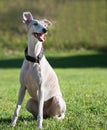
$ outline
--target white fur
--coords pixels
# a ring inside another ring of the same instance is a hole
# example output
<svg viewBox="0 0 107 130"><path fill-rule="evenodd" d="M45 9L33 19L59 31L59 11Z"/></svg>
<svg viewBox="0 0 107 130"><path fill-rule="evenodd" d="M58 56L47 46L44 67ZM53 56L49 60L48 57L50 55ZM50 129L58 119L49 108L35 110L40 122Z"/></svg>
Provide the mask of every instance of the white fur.
<svg viewBox="0 0 107 130"><path fill-rule="evenodd" d="M20 76L20 80L21 86L19 92L18 101L14 113L12 121L12 124L14 127L18 118L19 112L25 94L26 88L32 98L28 101L26 106L28 111L32 113L35 117L36 114L37 118L37 124L38 128L42 128L43 116L47 115L52 116L54 116L60 119L64 118L64 114L66 110L66 105L64 100L63 100L59 85L57 76L56 75L56 74L46 59L44 55L40 61L40 64L30 62L25 59L24 60L22 67ZM42 42L38 41L38 39L33 36L35 35L32 35L32 32L38 32L42 31L43 28L45 28L50 25L51 22L45 20L46 24L46 26L43 25L38 20L38 27L36 27L32 24L29 22L32 22L33 18L30 12L24 12L23 14L23 18L28 28L28 55L35 57L39 54L42 44ZM30 25L30 26L28 25L29 23Z"/></svg>

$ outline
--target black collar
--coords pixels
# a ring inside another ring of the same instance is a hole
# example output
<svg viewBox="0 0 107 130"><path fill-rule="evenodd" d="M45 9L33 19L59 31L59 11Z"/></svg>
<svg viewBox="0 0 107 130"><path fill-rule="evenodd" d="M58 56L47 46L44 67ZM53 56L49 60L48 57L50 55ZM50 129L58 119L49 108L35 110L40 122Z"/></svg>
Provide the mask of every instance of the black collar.
<svg viewBox="0 0 107 130"><path fill-rule="evenodd" d="M33 57L28 55L28 47L26 47L25 52L25 56L26 60L27 60L33 63L40 63L40 59L41 60L43 56L43 52L44 50L42 45L41 50L37 57Z"/></svg>

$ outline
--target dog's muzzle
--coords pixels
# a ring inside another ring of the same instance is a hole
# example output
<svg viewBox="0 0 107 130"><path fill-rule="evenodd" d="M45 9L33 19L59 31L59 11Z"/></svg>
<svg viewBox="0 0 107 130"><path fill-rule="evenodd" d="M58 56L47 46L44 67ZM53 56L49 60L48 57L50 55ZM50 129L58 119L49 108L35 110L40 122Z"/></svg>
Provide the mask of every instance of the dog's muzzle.
<svg viewBox="0 0 107 130"><path fill-rule="evenodd" d="M43 29L41 33L33 32L33 34L39 41L44 42L46 39L45 34L46 34L48 30L44 28Z"/></svg>

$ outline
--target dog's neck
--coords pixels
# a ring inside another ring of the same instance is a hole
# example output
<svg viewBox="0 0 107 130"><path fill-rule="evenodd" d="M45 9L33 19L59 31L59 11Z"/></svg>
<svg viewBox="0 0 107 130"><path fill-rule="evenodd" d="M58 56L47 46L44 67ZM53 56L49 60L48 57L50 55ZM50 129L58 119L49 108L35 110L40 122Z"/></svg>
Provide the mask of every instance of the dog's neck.
<svg viewBox="0 0 107 130"><path fill-rule="evenodd" d="M39 54L41 50L42 46L42 42L39 41L34 38L34 36L30 36L30 38L28 35L28 55L33 57L37 57Z"/></svg>

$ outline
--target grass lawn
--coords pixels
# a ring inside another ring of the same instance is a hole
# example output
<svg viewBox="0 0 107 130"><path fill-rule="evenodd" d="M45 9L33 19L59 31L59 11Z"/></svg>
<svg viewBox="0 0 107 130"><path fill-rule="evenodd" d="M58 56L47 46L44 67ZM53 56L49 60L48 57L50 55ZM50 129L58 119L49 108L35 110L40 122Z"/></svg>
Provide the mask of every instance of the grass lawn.
<svg viewBox="0 0 107 130"><path fill-rule="evenodd" d="M65 119L61 121L57 121L53 118L48 119L44 120L43 124L44 130L99 130L107 130L107 59L106 61L107 54L95 52L81 52L83 53L77 52L72 52L74 53L70 53L52 54L46 53L48 59L54 68L58 76L62 92L67 105L67 109ZM11 56L11 58L7 57L7 59L2 58L1 56L0 65L0 130L34 130L35 127L37 123L33 118L31 114L27 112L25 108L25 104L30 95L26 94L24 101L22 105L22 108L20 112L19 119L15 128L12 128L10 124L11 119L16 104L18 91L19 87L19 79L20 67L22 60L22 56L19 56L19 58L15 56Z"/></svg>

